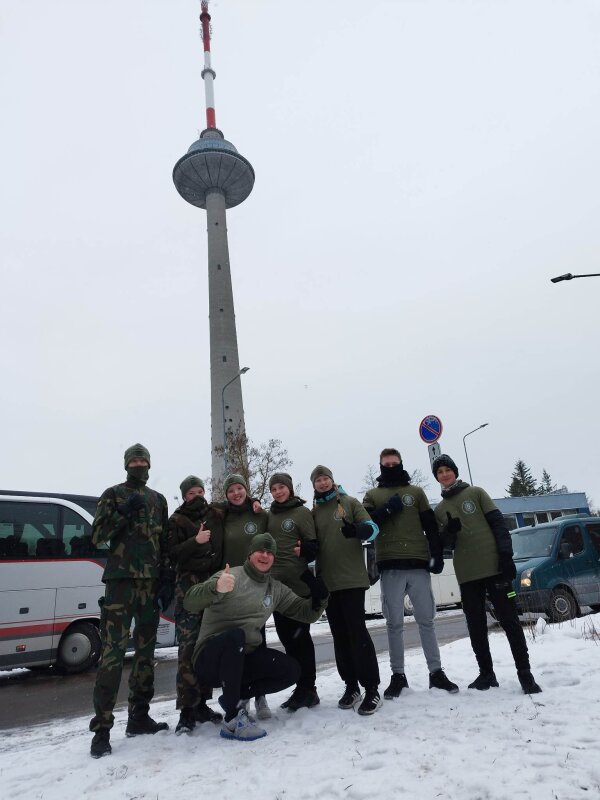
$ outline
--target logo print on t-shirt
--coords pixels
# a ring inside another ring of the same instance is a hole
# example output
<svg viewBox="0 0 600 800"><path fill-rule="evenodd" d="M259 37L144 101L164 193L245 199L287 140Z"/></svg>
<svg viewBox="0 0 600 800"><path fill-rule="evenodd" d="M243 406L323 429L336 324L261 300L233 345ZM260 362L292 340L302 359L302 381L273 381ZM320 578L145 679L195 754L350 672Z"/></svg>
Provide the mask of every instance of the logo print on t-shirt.
<svg viewBox="0 0 600 800"><path fill-rule="evenodd" d="M413 505L415 501L413 496L409 494L406 494L402 496L402 501L403 505L409 507Z"/></svg>
<svg viewBox="0 0 600 800"><path fill-rule="evenodd" d="M475 513L476 509L476 505L475 504L472 500L465 500L462 504L462 510L467 514L471 514Z"/></svg>
<svg viewBox="0 0 600 800"><path fill-rule="evenodd" d="M256 523L249 521L244 525L244 529L245 533L249 535L253 535L257 533L257 527Z"/></svg>
<svg viewBox="0 0 600 800"><path fill-rule="evenodd" d="M290 532L294 530L295 526L294 520L289 518L283 520L281 525L281 529L286 532Z"/></svg>

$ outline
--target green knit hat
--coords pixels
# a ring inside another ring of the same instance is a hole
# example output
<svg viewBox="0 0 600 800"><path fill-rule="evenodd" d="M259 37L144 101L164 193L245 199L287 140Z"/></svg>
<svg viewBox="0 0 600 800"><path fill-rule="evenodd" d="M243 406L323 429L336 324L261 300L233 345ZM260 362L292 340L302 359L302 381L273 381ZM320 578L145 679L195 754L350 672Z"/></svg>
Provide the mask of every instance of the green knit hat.
<svg viewBox="0 0 600 800"><path fill-rule="evenodd" d="M275 539L268 533L261 533L263 534L258 534L253 537L250 543L249 550L249 555L260 550L264 550L273 553L275 556L277 552L277 545Z"/></svg>
<svg viewBox="0 0 600 800"><path fill-rule="evenodd" d="M291 476L287 473L281 472L277 472L272 475L269 481L269 488L270 490L275 483L280 483L284 485L288 488L290 492L290 496L294 496L294 489L293 482Z"/></svg>
<svg viewBox="0 0 600 800"><path fill-rule="evenodd" d="M332 471L328 468L322 465L317 465L311 473L310 479L313 486L316 479L320 476L324 476L328 477L333 481L333 475Z"/></svg>
<svg viewBox="0 0 600 800"><path fill-rule="evenodd" d="M129 462L135 458L144 458L148 463L149 469L151 465L150 454L147 448L140 443L136 443L126 449L124 455L124 468L127 469Z"/></svg>
<svg viewBox="0 0 600 800"><path fill-rule="evenodd" d="M189 475L181 482L180 487L182 498L186 499L185 496L190 489L194 487L199 487L203 489L205 488L204 482L198 477L193 475Z"/></svg>
<svg viewBox="0 0 600 800"><path fill-rule="evenodd" d="M246 482L242 475L238 474L230 474L225 478L223 486L223 492L226 494L228 490L231 486L235 484L239 484L243 486L248 493L249 490Z"/></svg>

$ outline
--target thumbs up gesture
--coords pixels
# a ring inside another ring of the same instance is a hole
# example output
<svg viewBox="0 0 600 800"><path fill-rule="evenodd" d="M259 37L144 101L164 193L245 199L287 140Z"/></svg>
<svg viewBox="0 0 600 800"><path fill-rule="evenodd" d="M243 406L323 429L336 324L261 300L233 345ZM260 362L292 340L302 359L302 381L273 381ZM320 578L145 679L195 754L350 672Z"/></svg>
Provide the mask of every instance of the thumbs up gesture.
<svg viewBox="0 0 600 800"><path fill-rule="evenodd" d="M202 522L200 526L199 530L195 538L196 542L199 544L205 544L210 540L211 536L211 530L204 528L204 522Z"/></svg>
<svg viewBox="0 0 600 800"><path fill-rule="evenodd" d="M233 591L235 584L235 576L231 573L229 564L227 563L223 571L217 580L216 587L217 592L222 593L227 593Z"/></svg>

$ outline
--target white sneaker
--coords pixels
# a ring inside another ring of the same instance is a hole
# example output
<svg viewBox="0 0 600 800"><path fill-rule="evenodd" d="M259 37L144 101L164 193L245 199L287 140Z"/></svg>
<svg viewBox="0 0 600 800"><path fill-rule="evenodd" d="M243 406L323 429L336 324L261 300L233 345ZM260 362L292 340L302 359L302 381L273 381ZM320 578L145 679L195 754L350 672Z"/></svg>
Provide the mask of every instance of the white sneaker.
<svg viewBox="0 0 600 800"><path fill-rule="evenodd" d="M263 695L255 698L255 707L256 715L257 719L262 720L270 719L272 717L272 713L269 707L265 696Z"/></svg>
<svg viewBox="0 0 600 800"><path fill-rule="evenodd" d="M220 736L227 739L243 741L254 741L267 735L266 731L258 726L250 718L245 707L242 706L235 717L228 722L224 720L221 724Z"/></svg>

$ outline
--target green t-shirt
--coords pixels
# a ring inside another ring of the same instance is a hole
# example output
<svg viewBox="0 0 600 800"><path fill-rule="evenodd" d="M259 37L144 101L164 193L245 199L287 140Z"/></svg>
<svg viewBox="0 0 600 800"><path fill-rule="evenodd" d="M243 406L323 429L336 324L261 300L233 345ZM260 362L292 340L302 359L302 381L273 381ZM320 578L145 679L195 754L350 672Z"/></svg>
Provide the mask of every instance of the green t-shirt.
<svg viewBox="0 0 600 800"><path fill-rule="evenodd" d="M409 485L392 487L376 487L369 490L364 496L363 503L367 510L385 506L391 496L397 494L402 498L403 510L394 514L380 525L380 531L375 541L375 554L377 562L400 559L414 559L428 562L430 558L429 546L424 532L419 514L431 509L425 494L420 487Z"/></svg>
<svg viewBox="0 0 600 800"><path fill-rule="evenodd" d="M298 498L292 498L286 503L277 507L277 511L270 510L268 516L267 530L273 537L277 544L277 553L271 572L274 578L280 581L290 588L298 595L302 597L308 597L310 593L306 584L300 579L300 575L307 569L307 561L295 555L294 549L297 545L298 540L316 540L315 524L311 513Z"/></svg>
<svg viewBox="0 0 600 800"><path fill-rule="evenodd" d="M222 568L228 563L231 567L243 565L247 557L251 540L255 535L265 532L267 527L267 514L264 510L257 514L253 512L251 508L244 507L242 511L232 510L230 505L225 512L223 557Z"/></svg>
<svg viewBox="0 0 600 800"><path fill-rule="evenodd" d="M457 535L457 541L453 557L453 561L457 580L459 584L492 576L500 573L496 540L484 514L497 509L491 498L483 489L465 484L465 488L450 497L444 497L434 510L439 524L443 527L447 522L447 513L461 520L461 529Z"/></svg>
<svg viewBox="0 0 600 800"><path fill-rule="evenodd" d="M316 559L317 570L330 592L353 588L369 588L369 581L362 544L357 538L347 539L341 532L343 520L339 512L336 498L334 494L332 499L316 504L312 511L319 545L319 552ZM356 523L370 521L368 513L359 501L343 493L339 499L345 511L347 521Z"/></svg>

